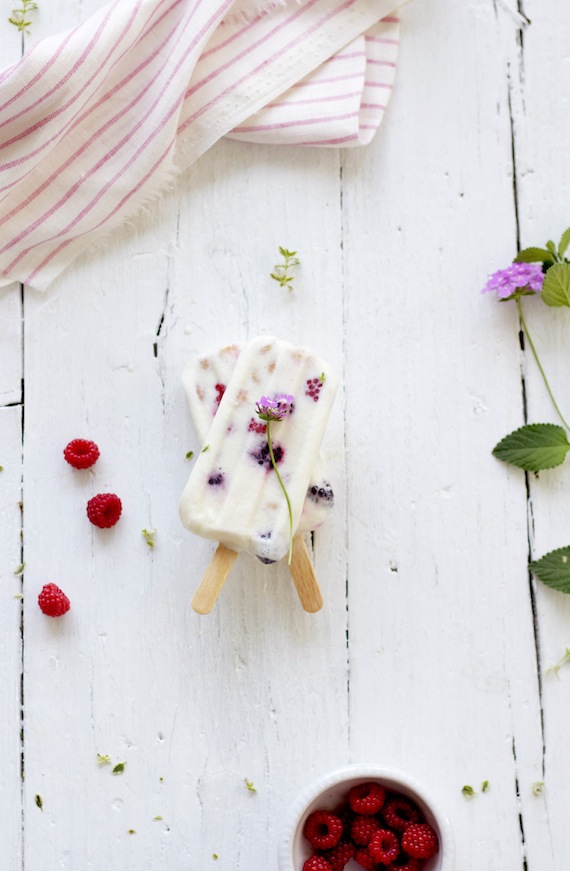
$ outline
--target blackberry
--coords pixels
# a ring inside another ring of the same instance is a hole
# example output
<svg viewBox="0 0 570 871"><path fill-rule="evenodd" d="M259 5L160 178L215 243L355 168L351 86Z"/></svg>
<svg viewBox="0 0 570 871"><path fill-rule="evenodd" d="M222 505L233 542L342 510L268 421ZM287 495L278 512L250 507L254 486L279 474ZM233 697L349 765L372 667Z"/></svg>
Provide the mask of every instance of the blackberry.
<svg viewBox="0 0 570 871"><path fill-rule="evenodd" d="M208 479L208 484L214 487L223 486L224 482L224 474L220 469L216 472L212 473Z"/></svg>
<svg viewBox="0 0 570 871"><path fill-rule="evenodd" d="M250 452L250 456L256 461L258 465L263 466L270 471L273 468L270 455L268 443L263 441L257 448L257 449ZM283 448L278 444L273 444L273 450L274 458L277 465L283 460L285 453Z"/></svg>
<svg viewBox="0 0 570 871"><path fill-rule="evenodd" d="M319 486L315 484L309 487L307 495L311 500L317 504L321 502L329 503L331 508L334 502L334 493L331 485L326 481L322 481Z"/></svg>

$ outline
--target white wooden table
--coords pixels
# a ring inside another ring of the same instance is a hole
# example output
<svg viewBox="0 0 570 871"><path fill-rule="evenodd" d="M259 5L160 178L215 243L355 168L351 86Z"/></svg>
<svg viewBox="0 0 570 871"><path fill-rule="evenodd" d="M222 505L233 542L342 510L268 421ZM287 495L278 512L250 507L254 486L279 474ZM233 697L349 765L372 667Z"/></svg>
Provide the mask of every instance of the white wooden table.
<svg viewBox="0 0 570 871"><path fill-rule="evenodd" d="M568 822L570 672L547 673L570 643L570 600L528 578L527 558L569 543L570 472L567 466L529 479L494 460L489 452L498 439L524 422L523 378L529 421L555 420L532 359L520 351L516 309L479 294L489 272L510 262L519 244L542 244L570 224L567 140L570 135L570 11L565 0L518 2L532 23L521 34L513 0L419 0L405 8L398 80L384 124L370 148L343 152L218 143L144 219L71 267L45 295L15 285L0 291L0 652L1 865L8 871L276 871L276 837L289 802L315 776L354 760L399 766L423 781L446 807L456 835L459 871L566 871L570 866L570 829ZM313 346L343 377L325 443L337 499L331 521L314 535L314 560L326 603L316 616L302 612L285 565L266 566L242 556L211 616L198 617L189 602L214 546L182 529L176 504L191 467L185 452L198 448L181 389L180 372L192 354L266 332ZM569 412L568 310L553 311L531 300L526 311L559 402ZM42 0L30 38L62 30L97 8L101 0ZM122 496L125 512L115 529L101 535L84 516L88 497L109 490ZM91 472L75 473L63 462L62 447L75 436L95 439L103 455ZM299 251L302 263L292 294L268 278L279 244ZM40 614L36 593L49 580L64 588L73 607L59 622ZM17 32L1 21L0 56L8 64L21 52ZM121 776L98 764L97 753L127 764ZM156 548L150 550L141 529L156 528ZM470 801L461 792L467 783L479 793Z"/></svg>

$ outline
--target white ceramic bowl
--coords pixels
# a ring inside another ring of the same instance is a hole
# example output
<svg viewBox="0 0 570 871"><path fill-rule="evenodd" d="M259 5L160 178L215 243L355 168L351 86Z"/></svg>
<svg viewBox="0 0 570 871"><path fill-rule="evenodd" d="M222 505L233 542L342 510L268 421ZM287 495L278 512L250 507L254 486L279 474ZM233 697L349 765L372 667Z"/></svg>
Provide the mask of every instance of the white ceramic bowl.
<svg viewBox="0 0 570 871"><path fill-rule="evenodd" d="M305 821L309 814L318 809L334 809L343 799L353 785L373 780L377 781L387 788L413 799L423 812L426 820L436 831L439 841L439 852L423 866L424 871L453 871L455 864L455 848L452 830L446 815L422 784L406 773L393 768L376 765L351 765L323 776L313 782L299 794L291 806L284 822L278 851L279 871L301 871L304 862L311 854L311 848L302 833ZM352 859L344 871L363 871Z"/></svg>

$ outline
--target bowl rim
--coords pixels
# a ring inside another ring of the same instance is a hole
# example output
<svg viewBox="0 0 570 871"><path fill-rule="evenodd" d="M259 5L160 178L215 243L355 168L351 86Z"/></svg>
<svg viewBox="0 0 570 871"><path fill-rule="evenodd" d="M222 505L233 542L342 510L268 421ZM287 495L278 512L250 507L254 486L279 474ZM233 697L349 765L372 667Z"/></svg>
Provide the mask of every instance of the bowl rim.
<svg viewBox="0 0 570 871"><path fill-rule="evenodd" d="M320 794L344 781L365 778L393 781L396 789L399 784L415 793L429 808L438 825L442 858L440 871L453 871L455 864L455 843L452 829L449 819L439 803L419 780L402 770L391 766L376 764L360 764L356 763L345 766L316 778L312 781L299 793L291 804L285 817L278 846L278 863L280 871L300 871L293 866L292 848L295 834L300 821L307 808Z"/></svg>

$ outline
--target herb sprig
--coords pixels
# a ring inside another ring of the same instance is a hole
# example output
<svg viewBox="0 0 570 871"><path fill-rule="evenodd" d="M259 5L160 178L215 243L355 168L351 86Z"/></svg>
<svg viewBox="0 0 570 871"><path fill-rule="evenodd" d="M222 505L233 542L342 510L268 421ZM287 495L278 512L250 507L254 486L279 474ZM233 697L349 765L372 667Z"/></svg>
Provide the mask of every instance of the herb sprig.
<svg viewBox="0 0 570 871"><path fill-rule="evenodd" d="M556 467L562 463L570 449L570 425L564 416L555 398L528 327L522 301L524 297L540 295L542 302L551 308L570 307L570 260L567 256L570 252L570 227L563 233L557 246L550 239L544 247L531 247L520 250L511 266L493 273L482 292L496 292L500 302L512 301L516 304L521 328L529 346L560 424L544 423L534 423L526 424L503 438L492 451L493 455L504 462L525 470L535 472ZM570 546L551 551L541 558L530 563L529 568L542 582L554 589L570 594Z"/></svg>
<svg viewBox="0 0 570 871"><path fill-rule="evenodd" d="M38 9L38 4L32 0L20 0L21 6L18 8L12 10L12 14L8 19L9 23L15 26L20 33L29 33L28 28L31 26L32 22L29 18L30 13Z"/></svg>
<svg viewBox="0 0 570 871"><path fill-rule="evenodd" d="M287 287L289 291L293 291L293 281L296 275L289 270L300 265L300 260L298 259L296 251L290 251L283 247L279 246L278 250L284 261L274 266L274 272L270 273L270 277L279 283L280 287Z"/></svg>

